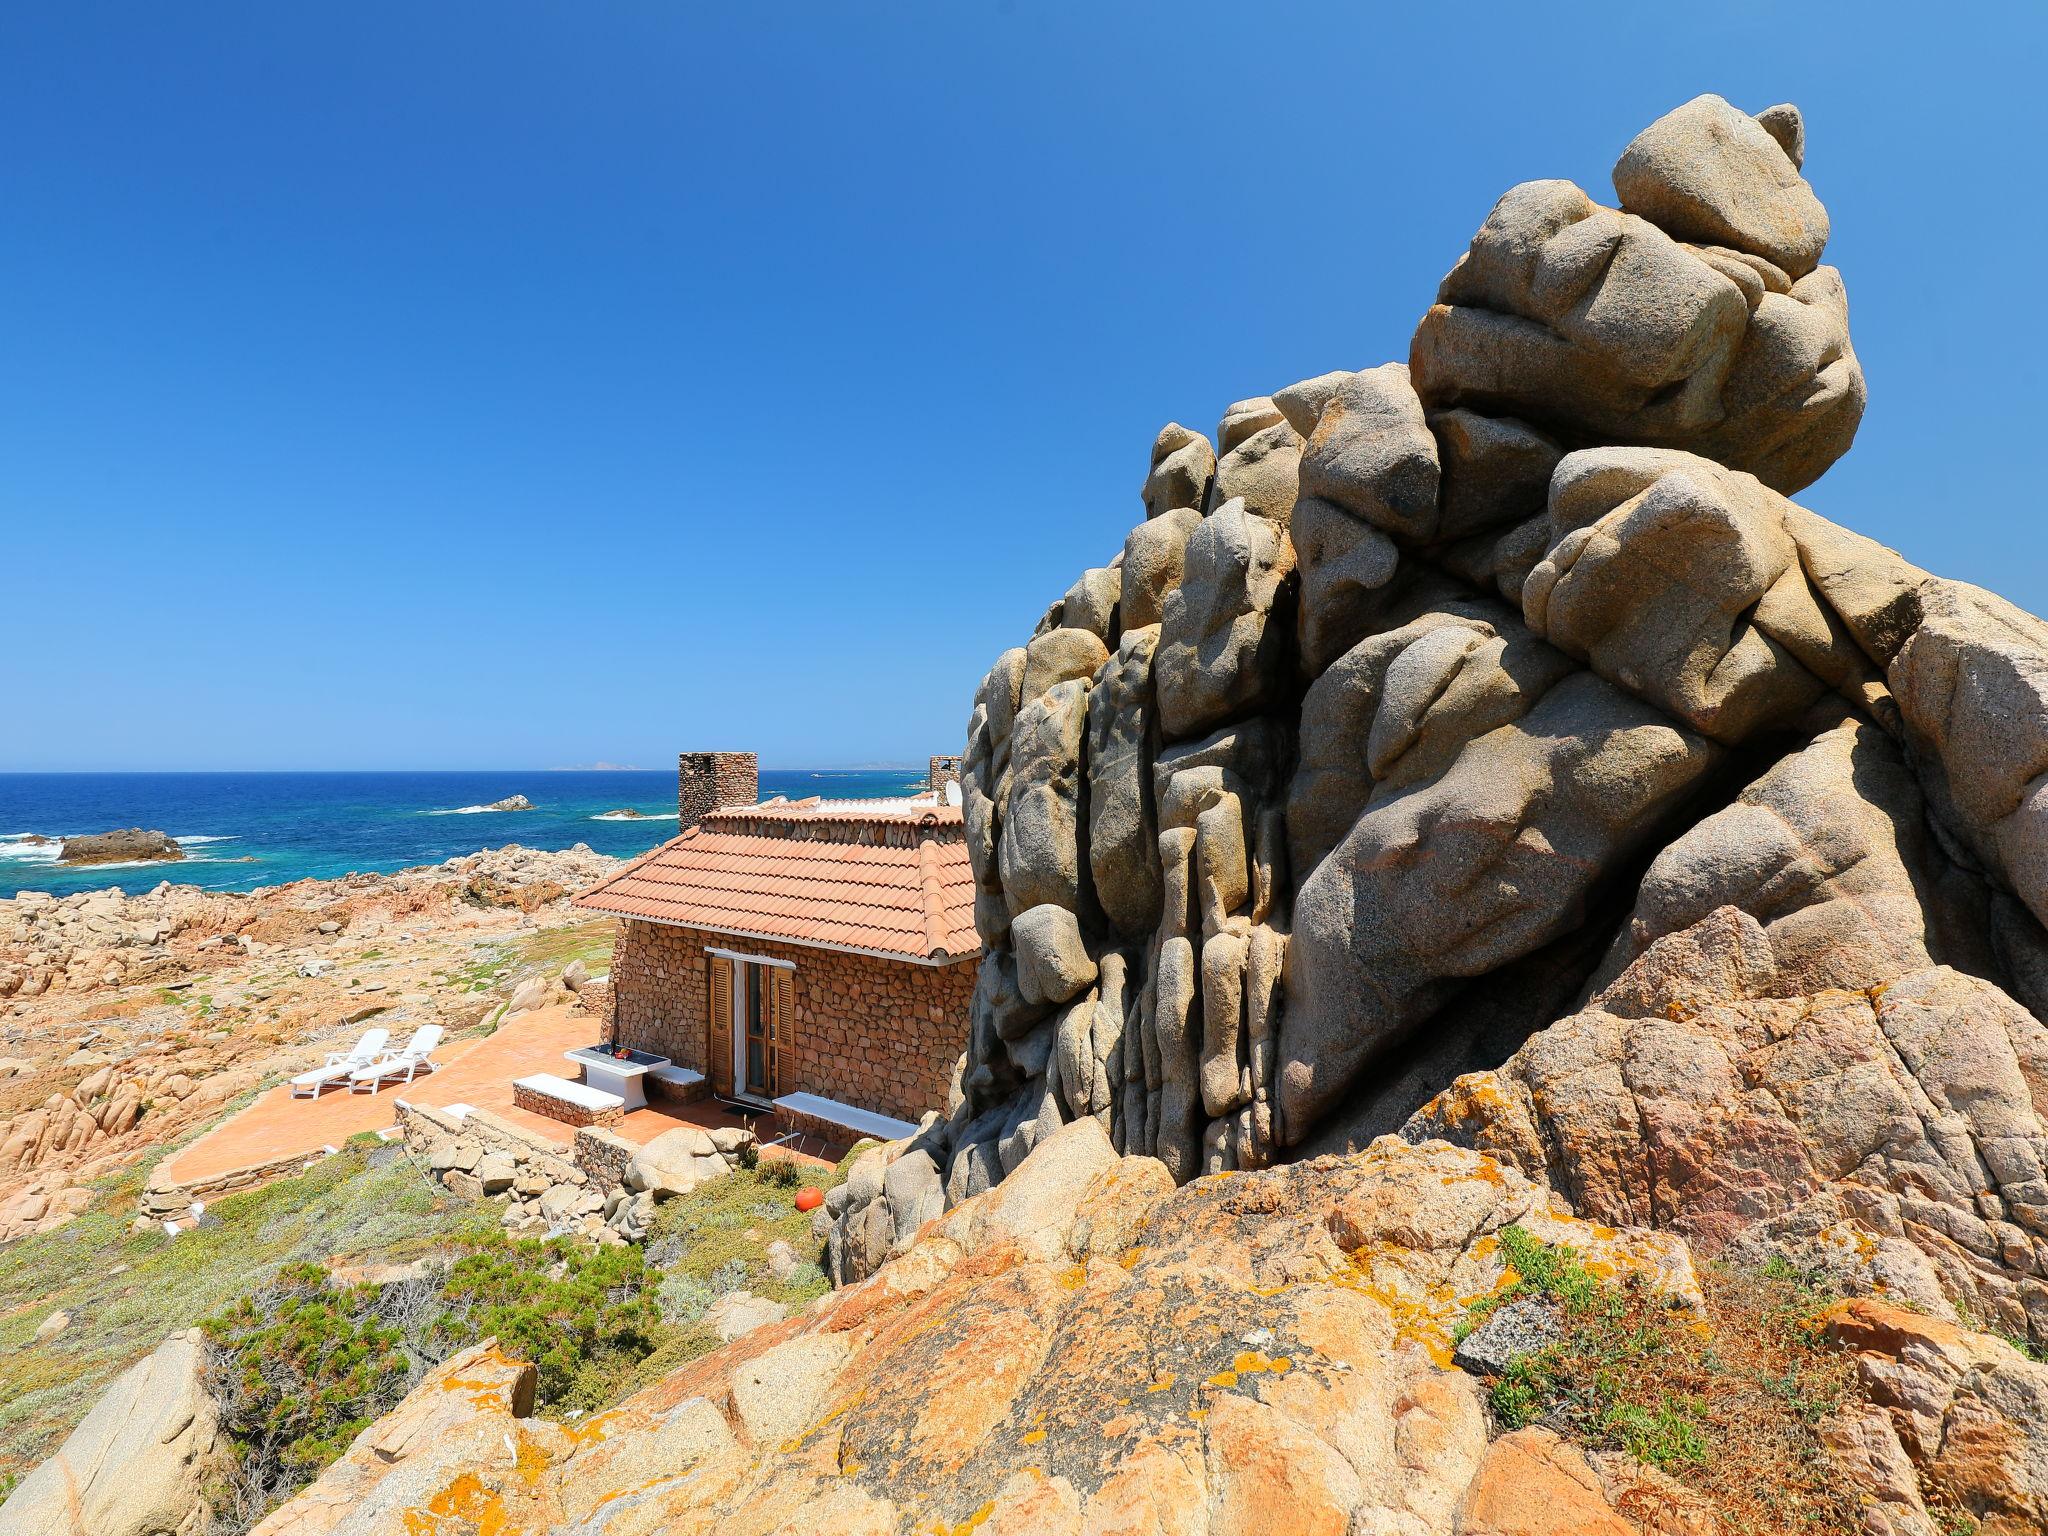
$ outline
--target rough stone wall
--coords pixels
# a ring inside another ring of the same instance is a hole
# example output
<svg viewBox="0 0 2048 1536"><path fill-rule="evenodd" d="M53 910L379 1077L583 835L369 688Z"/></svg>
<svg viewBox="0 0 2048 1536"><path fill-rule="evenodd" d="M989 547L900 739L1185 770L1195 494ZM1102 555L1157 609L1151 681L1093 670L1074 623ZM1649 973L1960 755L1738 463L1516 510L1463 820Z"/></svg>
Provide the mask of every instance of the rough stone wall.
<svg viewBox="0 0 2048 1536"><path fill-rule="evenodd" d="M624 1118L624 1108L618 1103L596 1108L590 1108L550 1094L543 1089L520 1080L513 1083L513 1100L515 1107L572 1126L609 1126L618 1124Z"/></svg>
<svg viewBox="0 0 2048 1536"><path fill-rule="evenodd" d="M945 785L959 782L963 761L962 755L934 755L929 758L927 782L932 791L942 793Z"/></svg>
<svg viewBox="0 0 2048 1536"><path fill-rule="evenodd" d="M915 1122L927 1110L943 1110L964 1035L977 972L972 961L946 966L923 966L763 940L739 939L694 929L629 921L623 924L612 968L616 1038L623 1044L668 1056L673 1062L710 1074L706 1053L705 949L713 946L795 965L796 1082L783 1091L806 1091Z"/></svg>
<svg viewBox="0 0 2048 1536"><path fill-rule="evenodd" d="M572 1160L596 1188L608 1193L622 1185L628 1168L638 1151L637 1145L601 1126L586 1126L578 1129L573 1139L571 1151Z"/></svg>
<svg viewBox="0 0 2048 1536"><path fill-rule="evenodd" d="M750 805L759 800L757 756L750 752L687 752L679 755L678 785L679 833L697 825L708 812L726 807Z"/></svg>
<svg viewBox="0 0 2048 1536"><path fill-rule="evenodd" d="M982 957L959 1096L889 1164L887 1196L851 1201L838 1218L835 1273L867 1274L932 1216L1001 1180L1059 1125L1093 1116L1120 1152L1156 1156L1176 1179L1362 1146L1379 1134L1453 1124L1443 1107L1410 1119L1463 1075L1505 1069L1529 1104L1524 1166L1590 1181L1595 1160L1641 1165L1585 1128L1650 1120L1657 1092L1647 1077L1549 1138L1572 1075L1621 1052L1572 1017L1636 1019L1631 965L1648 952L1687 972L1656 1014L1893 985L1951 967L1991 988L1965 1005L1878 1010L1878 1023L1928 1034L1889 1045L1929 1128L1894 1143L1992 1147L1954 1155L1938 1208L1888 1218L1943 1275L1947 1292L2048 1337L2048 915L2048 626L1977 589L1938 579L1788 500L1848 450L1866 401L1840 273L1820 263L1828 217L1803 176L1804 126L1791 106L1751 116L1702 96L1644 130L1614 168L1617 209L1560 180L1525 183L1500 197L1422 315L1406 362L1320 375L1227 406L1213 438L1172 422L1152 442L1136 528L1051 605L1025 643L999 656L974 697L961 783ZM1830 1184L1872 1155L1856 1117L1786 1109L1815 1147L1799 1168L1737 1184L1745 1216L1824 1226L1822 1198L1873 1212L1921 1175ZM1956 1093L1958 1055L2003 1086L1995 1116ZM1728 907L1763 934L1738 953L1695 932ZM1719 1195L1698 1197L1702 1230L1729 1240ZM1688 1102L1752 1079L1688 1081ZM1674 1220L1683 1203L1661 1189L1647 1199Z"/></svg>

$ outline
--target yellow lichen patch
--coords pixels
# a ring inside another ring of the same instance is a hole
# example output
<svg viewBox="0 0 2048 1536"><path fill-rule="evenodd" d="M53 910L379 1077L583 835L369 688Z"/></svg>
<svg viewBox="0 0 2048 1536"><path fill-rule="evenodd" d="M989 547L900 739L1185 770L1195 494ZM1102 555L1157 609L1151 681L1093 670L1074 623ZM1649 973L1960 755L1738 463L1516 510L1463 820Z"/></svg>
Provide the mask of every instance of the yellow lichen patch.
<svg viewBox="0 0 2048 1536"><path fill-rule="evenodd" d="M1209 1410L1205 1408L1195 1408L1189 1410L1188 1417L1195 1422L1204 1422L1209 1415Z"/></svg>
<svg viewBox="0 0 2048 1536"><path fill-rule="evenodd" d="M1207 1378L1207 1384L1214 1387L1223 1388L1229 1388L1237 1385L1238 1378L1237 1373L1230 1371L1223 1371L1214 1374Z"/></svg>
<svg viewBox="0 0 2048 1536"><path fill-rule="evenodd" d="M1041 1428L1028 1431L1020 1439L1020 1444L1027 1445L1033 1445L1043 1442L1047 1436L1047 1430Z"/></svg>
<svg viewBox="0 0 2048 1536"><path fill-rule="evenodd" d="M1171 1372L1158 1375L1146 1388L1147 1393L1156 1393L1171 1389L1175 1385L1177 1377Z"/></svg>
<svg viewBox="0 0 2048 1536"><path fill-rule="evenodd" d="M1085 1282L1087 1273L1085 1266L1078 1264L1066 1267L1057 1277L1057 1283L1062 1290L1071 1291L1079 1289Z"/></svg>
<svg viewBox="0 0 2048 1536"><path fill-rule="evenodd" d="M779 1449L783 1454L793 1454L799 1451L807 1440L819 1434L862 1402L867 1394L864 1390L856 1392L826 1413L796 1436L782 1443Z"/></svg>
<svg viewBox="0 0 2048 1536"><path fill-rule="evenodd" d="M600 1441L606 1438L611 1425L624 1416L620 1410L609 1410L593 1415L577 1424L560 1426L564 1434L578 1447Z"/></svg>
<svg viewBox="0 0 2048 1536"><path fill-rule="evenodd" d="M550 1458L541 1446L523 1432L519 1436L515 1457L515 1471L521 1482L529 1488L537 1486L551 1464Z"/></svg>
<svg viewBox="0 0 2048 1536"><path fill-rule="evenodd" d="M1138 1265L1146 1251L1143 1245L1134 1245L1118 1256L1116 1262L1127 1271L1132 1270Z"/></svg>
<svg viewBox="0 0 2048 1536"><path fill-rule="evenodd" d="M500 1496L473 1473L465 1472L430 1499L424 1509L405 1510L402 1518L409 1536L473 1536L512 1536L514 1528Z"/></svg>

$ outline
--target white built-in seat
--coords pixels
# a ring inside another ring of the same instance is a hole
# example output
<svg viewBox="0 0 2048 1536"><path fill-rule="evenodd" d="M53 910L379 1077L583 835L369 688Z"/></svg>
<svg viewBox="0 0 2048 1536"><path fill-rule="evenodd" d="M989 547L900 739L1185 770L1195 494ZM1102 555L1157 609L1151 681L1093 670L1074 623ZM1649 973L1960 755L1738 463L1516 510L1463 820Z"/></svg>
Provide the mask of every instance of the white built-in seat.
<svg viewBox="0 0 2048 1536"><path fill-rule="evenodd" d="M590 1111L624 1108L624 1098L553 1074L541 1073L516 1080L513 1086Z"/></svg>
<svg viewBox="0 0 2048 1536"><path fill-rule="evenodd" d="M696 1070L676 1065L671 1064L651 1069L648 1075L664 1085L679 1089L687 1089L705 1082L704 1074Z"/></svg>
<svg viewBox="0 0 2048 1536"><path fill-rule="evenodd" d="M871 1136L884 1141L901 1140L916 1133L918 1127L912 1123L806 1092L796 1092L772 1100L775 1109L789 1115L820 1121L850 1130L861 1136Z"/></svg>

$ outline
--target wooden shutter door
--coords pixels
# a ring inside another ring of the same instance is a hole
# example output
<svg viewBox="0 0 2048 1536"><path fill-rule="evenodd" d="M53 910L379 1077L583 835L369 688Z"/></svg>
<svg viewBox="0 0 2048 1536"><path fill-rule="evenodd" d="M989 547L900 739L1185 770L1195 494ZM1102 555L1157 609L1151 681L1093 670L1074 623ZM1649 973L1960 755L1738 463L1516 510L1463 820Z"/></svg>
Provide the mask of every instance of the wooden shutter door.
<svg viewBox="0 0 2048 1536"><path fill-rule="evenodd" d="M795 1044L794 971L785 967L763 967L770 979L769 990L772 1051L771 1081L773 1094L779 1096L796 1091Z"/></svg>
<svg viewBox="0 0 2048 1536"><path fill-rule="evenodd" d="M733 963L723 957L707 956L707 1046L707 1077L714 1095L729 1096L733 1093Z"/></svg>

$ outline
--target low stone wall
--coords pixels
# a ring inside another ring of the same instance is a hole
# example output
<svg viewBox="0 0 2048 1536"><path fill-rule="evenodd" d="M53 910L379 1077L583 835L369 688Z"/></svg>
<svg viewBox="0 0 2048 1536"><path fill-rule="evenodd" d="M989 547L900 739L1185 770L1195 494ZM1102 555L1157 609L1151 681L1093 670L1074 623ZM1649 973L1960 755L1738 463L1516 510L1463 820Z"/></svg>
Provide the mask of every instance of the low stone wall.
<svg viewBox="0 0 2048 1536"><path fill-rule="evenodd" d="M701 1079L687 1085L679 1085L664 1081L650 1074L643 1080L650 1098L677 1104L686 1104L709 1098L710 1086L707 1080Z"/></svg>
<svg viewBox="0 0 2048 1536"><path fill-rule="evenodd" d="M623 1185L627 1168L638 1150L637 1146L623 1137L602 1127L585 1127L576 1131L570 1153L576 1165L588 1178L593 1186L608 1194Z"/></svg>
<svg viewBox="0 0 2048 1536"><path fill-rule="evenodd" d="M503 1195L508 1200L502 1223L514 1236L542 1236L555 1232L574 1232L603 1241L620 1239L617 1233L606 1239L605 1190L574 1160L575 1152L486 1110L474 1109L464 1115L399 1101L398 1114L406 1148L447 1190L471 1201Z"/></svg>
<svg viewBox="0 0 2048 1536"><path fill-rule="evenodd" d="M622 1103L593 1109L551 1095L542 1089L529 1086L523 1082L513 1082L513 1100L515 1107L573 1126L616 1125L625 1117Z"/></svg>
<svg viewBox="0 0 2048 1536"><path fill-rule="evenodd" d="M153 1178L139 1199L140 1217L152 1221L179 1217L187 1212L191 1204L259 1186L275 1179L301 1173L330 1155L324 1148L311 1154L299 1153L245 1165L186 1182L157 1184Z"/></svg>

